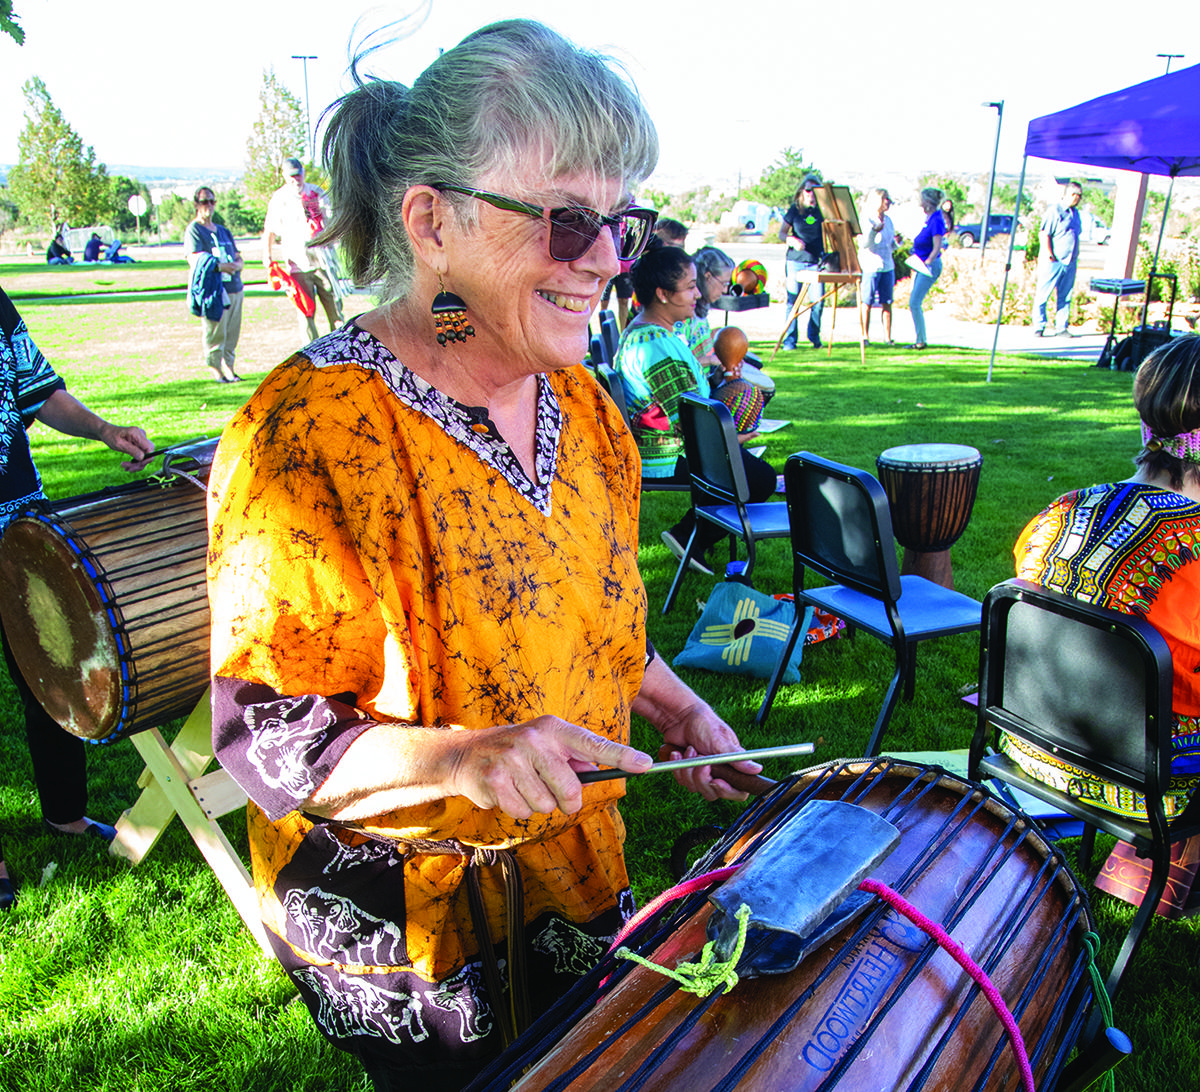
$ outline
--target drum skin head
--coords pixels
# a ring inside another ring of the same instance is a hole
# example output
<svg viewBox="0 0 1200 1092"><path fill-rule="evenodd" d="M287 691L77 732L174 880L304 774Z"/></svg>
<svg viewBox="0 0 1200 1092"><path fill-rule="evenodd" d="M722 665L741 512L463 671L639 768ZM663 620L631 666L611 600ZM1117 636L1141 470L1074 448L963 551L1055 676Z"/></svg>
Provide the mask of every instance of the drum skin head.
<svg viewBox="0 0 1200 1092"><path fill-rule="evenodd" d="M85 739L103 739L121 713L121 658L101 597L78 557L61 538L47 533L46 525L35 519L18 519L5 531L0 557L0 612L16 661L36 697L56 721L72 734Z"/></svg>

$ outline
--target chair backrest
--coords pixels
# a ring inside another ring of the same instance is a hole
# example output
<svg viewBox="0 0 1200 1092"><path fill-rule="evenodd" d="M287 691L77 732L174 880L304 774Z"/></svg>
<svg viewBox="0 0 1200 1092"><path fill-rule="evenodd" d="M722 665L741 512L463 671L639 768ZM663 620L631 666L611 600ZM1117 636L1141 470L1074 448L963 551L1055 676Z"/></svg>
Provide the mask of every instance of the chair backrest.
<svg viewBox="0 0 1200 1092"><path fill-rule="evenodd" d="M728 504L744 507L749 498L749 491L736 428L729 410L722 402L690 393L683 393L678 401L678 411L691 486L693 505L697 507Z"/></svg>
<svg viewBox="0 0 1200 1092"><path fill-rule="evenodd" d="M593 368L598 368L601 363L611 365L612 357L607 354L604 340L598 333L590 336L588 362Z"/></svg>
<svg viewBox="0 0 1200 1092"><path fill-rule="evenodd" d="M599 317L600 336L603 342L606 359L610 363L615 360L620 338L620 333L614 313L610 310L600 310Z"/></svg>
<svg viewBox="0 0 1200 1092"><path fill-rule="evenodd" d="M627 426L631 427L629 412L625 397L623 384L620 376L609 364L601 362L596 365L596 376L599 383L612 399L619 410Z"/></svg>
<svg viewBox="0 0 1200 1092"><path fill-rule="evenodd" d="M797 563L812 569L832 581L894 604L902 594L888 498L878 480L871 473L825 459L806 451L791 455L785 466L785 481L793 554Z"/></svg>
<svg viewBox="0 0 1200 1092"><path fill-rule="evenodd" d="M989 725L1001 728L1064 761L1130 787L1159 802L1170 778L1173 664L1166 640L1145 619L1092 605L1017 578L993 587L984 600L984 628L981 647L980 733Z"/></svg>

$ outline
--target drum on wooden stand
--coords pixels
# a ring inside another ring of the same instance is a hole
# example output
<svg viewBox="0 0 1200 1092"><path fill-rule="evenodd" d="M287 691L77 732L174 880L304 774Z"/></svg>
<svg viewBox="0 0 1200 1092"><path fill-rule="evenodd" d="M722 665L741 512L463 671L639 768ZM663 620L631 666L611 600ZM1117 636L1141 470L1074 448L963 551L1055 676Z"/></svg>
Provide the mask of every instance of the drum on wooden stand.
<svg viewBox="0 0 1200 1092"><path fill-rule="evenodd" d="M683 990L667 976L609 953L599 966L472 1085L473 1090L536 1092L731 1092L735 1090L936 1089L954 1092L1022 1087L1014 1041L979 985L946 951L886 903L870 897L860 913L814 944L793 969L743 978L704 997ZM1063 858L1026 819L985 790L938 768L864 759L813 768L791 776L754 804L693 869L692 876L753 857L811 801L842 801L870 811L899 828L899 844L870 871L949 933L985 971L1015 1019L1037 1086L1053 1087L1085 1023L1092 992L1086 935L1094 929L1088 905ZM712 889L688 895L640 924L623 943L662 968L698 960L714 910ZM739 967L765 942L749 934ZM808 872L783 880L803 891Z"/></svg>
<svg viewBox="0 0 1200 1092"><path fill-rule="evenodd" d="M949 549L966 530L976 497L982 459L979 450L963 445L930 443L897 446L886 450L876 460L878 477L889 499L894 537L905 548L901 573L919 575L950 588L954 587Z"/></svg>
<svg viewBox="0 0 1200 1092"><path fill-rule="evenodd" d="M209 617L205 572L207 547L206 482L217 440L175 447L165 456L162 476L50 504L14 519L0 541L0 613L18 665L36 698L67 731L91 742L106 743L165 723L192 710L209 684Z"/></svg>

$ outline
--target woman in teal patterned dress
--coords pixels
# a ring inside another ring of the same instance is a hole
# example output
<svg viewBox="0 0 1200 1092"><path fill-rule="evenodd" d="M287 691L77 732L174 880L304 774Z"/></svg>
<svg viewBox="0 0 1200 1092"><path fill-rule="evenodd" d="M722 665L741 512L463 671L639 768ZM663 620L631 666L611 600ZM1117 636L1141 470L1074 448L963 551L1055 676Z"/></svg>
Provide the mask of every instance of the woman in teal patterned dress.
<svg viewBox="0 0 1200 1092"><path fill-rule="evenodd" d="M631 269L634 291L643 309L625 329L614 364L621 377L645 478L686 482L688 475L678 417L678 397L688 391L710 397L722 383L738 379L738 373L706 372L687 343L679 335L675 326L693 317L700 294L693 260L679 247L662 247L647 251ZM766 501L776 490L777 475L770 463L741 451L752 502ZM690 507L682 519L660 537L677 558L682 558L694 524L694 512ZM698 529L701 558L723 534L707 522ZM713 572L706 562L693 558L692 567L710 576Z"/></svg>

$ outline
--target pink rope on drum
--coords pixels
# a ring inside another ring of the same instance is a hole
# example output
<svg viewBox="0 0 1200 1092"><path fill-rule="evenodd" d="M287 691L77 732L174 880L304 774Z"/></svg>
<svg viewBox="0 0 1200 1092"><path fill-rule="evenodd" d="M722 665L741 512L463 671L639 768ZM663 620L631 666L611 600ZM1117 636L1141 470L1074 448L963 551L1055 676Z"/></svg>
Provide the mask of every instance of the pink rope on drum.
<svg viewBox="0 0 1200 1092"><path fill-rule="evenodd" d="M1018 1024L999 992L986 973L959 944L938 924L930 919L898 893L880 881L869 878L859 883L859 889L874 894L906 917L938 943L970 976L979 985L1004 1025L1007 1031L1020 1068L1026 1092L1035 1092L1032 1069Z"/></svg>
<svg viewBox="0 0 1200 1092"><path fill-rule="evenodd" d="M606 954L610 953L620 946L630 933L670 902L686 896L727 879L742 866L743 862L714 870L678 884L668 889L655 898L628 920L621 930L616 934Z"/></svg>

